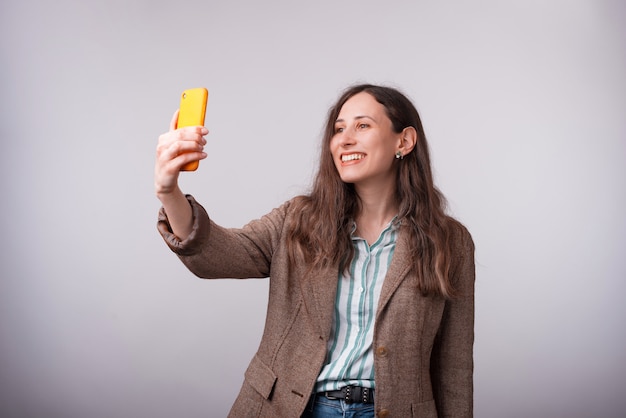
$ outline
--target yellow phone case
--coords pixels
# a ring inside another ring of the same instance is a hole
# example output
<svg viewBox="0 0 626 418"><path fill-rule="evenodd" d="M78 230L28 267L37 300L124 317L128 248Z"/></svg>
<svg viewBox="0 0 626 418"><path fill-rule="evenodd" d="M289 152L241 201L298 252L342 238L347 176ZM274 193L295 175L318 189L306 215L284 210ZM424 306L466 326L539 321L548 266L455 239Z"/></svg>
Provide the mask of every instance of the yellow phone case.
<svg viewBox="0 0 626 418"><path fill-rule="evenodd" d="M205 118L208 96L208 90L205 88L195 88L185 90L181 96L177 127L178 128L190 126L203 126ZM186 164L181 168L181 171L195 171L199 165L199 161L193 161Z"/></svg>

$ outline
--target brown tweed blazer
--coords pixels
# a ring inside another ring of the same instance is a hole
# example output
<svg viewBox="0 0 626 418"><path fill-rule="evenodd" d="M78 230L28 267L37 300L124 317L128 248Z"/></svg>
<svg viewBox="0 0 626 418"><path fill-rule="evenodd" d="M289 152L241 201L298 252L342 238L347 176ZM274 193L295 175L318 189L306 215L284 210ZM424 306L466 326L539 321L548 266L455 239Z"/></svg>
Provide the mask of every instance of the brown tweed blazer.
<svg viewBox="0 0 626 418"><path fill-rule="evenodd" d="M172 234L163 209L159 213L158 229L169 246L192 272L202 278L270 278L269 302L264 333L258 350L245 373L244 383L230 413L230 417L260 417L277 418L301 417L325 359L327 343L332 324L338 269L308 269L304 263L289 269L285 241L285 225L293 210L289 202L240 229L224 229L211 221L203 208L189 195L194 215L194 228L192 234L182 242ZM376 382L375 409L378 417L472 417L473 411L474 267L474 246L470 235L462 225L452 220L454 234L451 242L455 256L452 268L453 281L462 296L453 300L421 296L417 288L416 277L409 271L415 254L409 253L405 233L400 232L393 259L384 282L377 311L373 344Z"/></svg>

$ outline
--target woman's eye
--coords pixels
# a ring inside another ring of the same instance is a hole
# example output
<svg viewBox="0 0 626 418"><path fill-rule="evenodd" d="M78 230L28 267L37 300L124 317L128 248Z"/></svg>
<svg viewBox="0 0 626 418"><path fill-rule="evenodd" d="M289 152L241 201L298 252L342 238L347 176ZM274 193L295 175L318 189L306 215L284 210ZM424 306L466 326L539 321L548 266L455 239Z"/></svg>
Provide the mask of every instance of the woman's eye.
<svg viewBox="0 0 626 418"><path fill-rule="evenodd" d="M369 127L369 125L364 123L360 124L358 126L359 129L367 129L365 128Z"/></svg>
<svg viewBox="0 0 626 418"><path fill-rule="evenodd" d="M344 131L344 128L342 127L338 127L336 128L335 129L335 133L340 133Z"/></svg>

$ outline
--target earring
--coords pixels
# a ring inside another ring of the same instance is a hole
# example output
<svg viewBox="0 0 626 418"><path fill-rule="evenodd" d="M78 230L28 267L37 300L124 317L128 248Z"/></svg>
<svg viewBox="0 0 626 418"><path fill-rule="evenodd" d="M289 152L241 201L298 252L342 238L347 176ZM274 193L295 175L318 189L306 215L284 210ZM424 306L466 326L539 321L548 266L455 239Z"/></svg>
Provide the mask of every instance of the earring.
<svg viewBox="0 0 626 418"><path fill-rule="evenodd" d="M401 160L405 157L404 156L401 152L402 151L397 151L395 155L395 158Z"/></svg>

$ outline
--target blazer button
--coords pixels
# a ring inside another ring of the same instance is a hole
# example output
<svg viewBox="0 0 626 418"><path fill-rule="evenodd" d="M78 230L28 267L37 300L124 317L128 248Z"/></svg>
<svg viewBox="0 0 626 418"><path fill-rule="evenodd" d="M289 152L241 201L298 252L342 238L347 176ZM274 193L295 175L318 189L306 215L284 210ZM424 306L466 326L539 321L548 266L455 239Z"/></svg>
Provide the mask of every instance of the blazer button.
<svg viewBox="0 0 626 418"><path fill-rule="evenodd" d="M389 410L386 409L382 409L378 411L376 415L380 418L386 418L390 416L390 414Z"/></svg>
<svg viewBox="0 0 626 418"><path fill-rule="evenodd" d="M382 346L379 346L376 351L376 355L379 357L385 357L388 355L388 351L386 347Z"/></svg>

